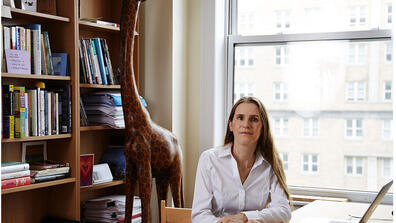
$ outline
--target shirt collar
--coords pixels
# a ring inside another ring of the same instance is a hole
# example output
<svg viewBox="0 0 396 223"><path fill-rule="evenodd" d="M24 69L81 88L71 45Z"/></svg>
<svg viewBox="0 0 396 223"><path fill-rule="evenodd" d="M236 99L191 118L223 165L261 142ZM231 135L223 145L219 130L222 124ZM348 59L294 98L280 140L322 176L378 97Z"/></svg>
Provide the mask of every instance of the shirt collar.
<svg viewBox="0 0 396 223"><path fill-rule="evenodd" d="M218 155L220 158L227 157L232 157L232 153L231 150L232 144L230 143L225 145L224 145L221 150L220 149ZM255 162L253 166L253 168L264 163L268 165L270 165L270 163L264 159L262 155L259 153L257 153Z"/></svg>

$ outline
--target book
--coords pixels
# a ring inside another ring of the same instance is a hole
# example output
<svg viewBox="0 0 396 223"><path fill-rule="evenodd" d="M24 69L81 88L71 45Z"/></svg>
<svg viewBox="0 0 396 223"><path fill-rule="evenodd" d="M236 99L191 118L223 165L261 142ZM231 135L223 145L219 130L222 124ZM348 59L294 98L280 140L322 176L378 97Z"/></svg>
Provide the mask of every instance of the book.
<svg viewBox="0 0 396 223"><path fill-rule="evenodd" d="M53 65L52 60L52 54L50 44L48 32L44 31L46 32L43 32L44 41L46 53L46 59L48 66L48 74L50 75L54 75Z"/></svg>
<svg viewBox="0 0 396 223"><path fill-rule="evenodd" d="M45 161L38 162L34 162L30 163L30 169L33 170L43 170L55 168L68 167L69 167L69 163L60 162L51 160L43 160Z"/></svg>
<svg viewBox="0 0 396 223"><path fill-rule="evenodd" d="M107 163L100 163L102 164L97 164L93 166L93 184L98 184L107 182L111 182L113 179L109 166Z"/></svg>
<svg viewBox="0 0 396 223"><path fill-rule="evenodd" d="M53 69L54 75L65 76L67 76L68 58L68 54L66 53L53 53L52 55Z"/></svg>
<svg viewBox="0 0 396 223"><path fill-rule="evenodd" d="M66 178L67 174L65 173L61 173L63 174L57 174L45 176L41 176L31 177L31 183L37 183L49 181L60 179Z"/></svg>
<svg viewBox="0 0 396 223"><path fill-rule="evenodd" d="M41 28L41 24L32 24L27 26L31 31L31 49L32 47L31 54L31 73L37 75L41 75Z"/></svg>
<svg viewBox="0 0 396 223"><path fill-rule="evenodd" d="M3 85L2 88L2 103L3 123L3 138L14 138L14 118L15 112L13 108L15 102L14 99L14 86L12 85Z"/></svg>
<svg viewBox="0 0 396 223"><path fill-rule="evenodd" d="M98 61L98 65L100 72L103 84L106 85L108 85L107 76L104 63L104 59L102 49L101 43L99 38L93 38L92 40L94 44L97 56Z"/></svg>
<svg viewBox="0 0 396 223"><path fill-rule="evenodd" d="M80 157L80 186L87 186L92 185L93 181L93 170L94 158L94 154L81 154Z"/></svg>
<svg viewBox="0 0 396 223"><path fill-rule="evenodd" d="M25 170L29 170L29 164L24 162L2 162L1 165L1 172L2 174L7 173L16 172Z"/></svg>
<svg viewBox="0 0 396 223"><path fill-rule="evenodd" d="M40 39L41 55L41 74L46 75L48 75L48 67L46 51L45 46L44 35L42 34L40 34Z"/></svg>
<svg viewBox="0 0 396 223"><path fill-rule="evenodd" d="M2 173L1 176L1 180L4 180L13 178L17 178L26 176L30 176L30 170L24 170L20 171L7 173Z"/></svg>
<svg viewBox="0 0 396 223"><path fill-rule="evenodd" d="M30 176L33 177L38 177L54 175L60 174L64 174L69 173L70 167L68 166L64 167L52 168L41 170L37 170L31 169L30 172Z"/></svg>
<svg viewBox="0 0 396 223"><path fill-rule="evenodd" d="M27 185L31 184L31 180L30 176L26 176L24 177L16 178L4 180L1 181L2 187L2 189L4 189L16 187L20 186Z"/></svg>

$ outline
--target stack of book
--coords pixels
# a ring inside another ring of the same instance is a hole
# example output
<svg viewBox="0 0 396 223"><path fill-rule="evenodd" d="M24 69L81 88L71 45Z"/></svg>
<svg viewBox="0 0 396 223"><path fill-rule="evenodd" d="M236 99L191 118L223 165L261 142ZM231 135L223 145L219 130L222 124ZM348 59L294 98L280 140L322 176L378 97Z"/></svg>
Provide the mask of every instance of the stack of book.
<svg viewBox="0 0 396 223"><path fill-rule="evenodd" d="M125 128L124 117L122 108L121 95L120 91L100 91L83 96L83 106L81 103L81 113L86 114L87 120L88 125L105 125L109 126L113 128Z"/></svg>
<svg viewBox="0 0 396 223"><path fill-rule="evenodd" d="M113 223L124 222L125 214L125 207L126 195L112 195L103 197L93 199L83 202L83 218L84 222L102 222ZM141 202L139 197L135 196L133 202L132 223L141 223Z"/></svg>
<svg viewBox="0 0 396 223"><path fill-rule="evenodd" d="M38 183L43 182L60 179L66 178L68 176L70 168L68 163L63 163L50 160L44 160L46 161L36 162L30 163L30 167L31 171L30 170L31 183Z"/></svg>
<svg viewBox="0 0 396 223"><path fill-rule="evenodd" d="M4 50L20 50L27 51L28 53L29 62L31 66L31 74L40 75L55 75L54 67L53 62L53 53L51 52L51 48L49 39L49 35L47 31L41 31L41 24L28 24L30 25L8 26L3 26L3 46ZM9 68L5 67L2 69L6 68L8 73L10 72Z"/></svg>
<svg viewBox="0 0 396 223"><path fill-rule="evenodd" d="M108 48L106 40L102 38L93 38L89 39L80 39L79 45L80 65L80 82L83 83L95 84L108 85L112 85L116 84L111 62Z"/></svg>
<svg viewBox="0 0 396 223"><path fill-rule="evenodd" d="M2 162L1 167L1 173L2 189L4 189L21 186L25 185L29 185L31 182L30 174L29 165L28 163L20 162Z"/></svg>
<svg viewBox="0 0 396 223"><path fill-rule="evenodd" d="M66 86L49 89L42 87L27 89L23 86L17 86L8 84L2 86L2 95L3 99L2 103L3 115L3 123L2 128L3 138L23 138L31 136L37 136L54 135L67 133L71 133L71 86Z"/></svg>

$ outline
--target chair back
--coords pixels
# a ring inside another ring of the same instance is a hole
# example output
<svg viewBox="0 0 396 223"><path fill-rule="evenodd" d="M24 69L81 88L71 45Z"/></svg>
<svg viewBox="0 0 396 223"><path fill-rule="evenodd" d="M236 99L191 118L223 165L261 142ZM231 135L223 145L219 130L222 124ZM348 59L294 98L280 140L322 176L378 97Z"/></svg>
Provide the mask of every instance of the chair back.
<svg viewBox="0 0 396 223"><path fill-rule="evenodd" d="M166 207L165 205L165 201L163 200L161 200L161 223L191 223L191 209L187 208L180 208Z"/></svg>

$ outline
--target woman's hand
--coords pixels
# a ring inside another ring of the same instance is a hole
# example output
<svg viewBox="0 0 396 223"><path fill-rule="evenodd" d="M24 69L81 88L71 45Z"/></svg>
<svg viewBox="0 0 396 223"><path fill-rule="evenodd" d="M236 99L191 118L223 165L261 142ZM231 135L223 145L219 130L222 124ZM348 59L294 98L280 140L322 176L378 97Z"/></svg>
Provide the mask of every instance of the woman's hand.
<svg viewBox="0 0 396 223"><path fill-rule="evenodd" d="M248 221L248 219L246 215L242 213L240 213L230 216L226 216L220 219L217 223L247 223Z"/></svg>

